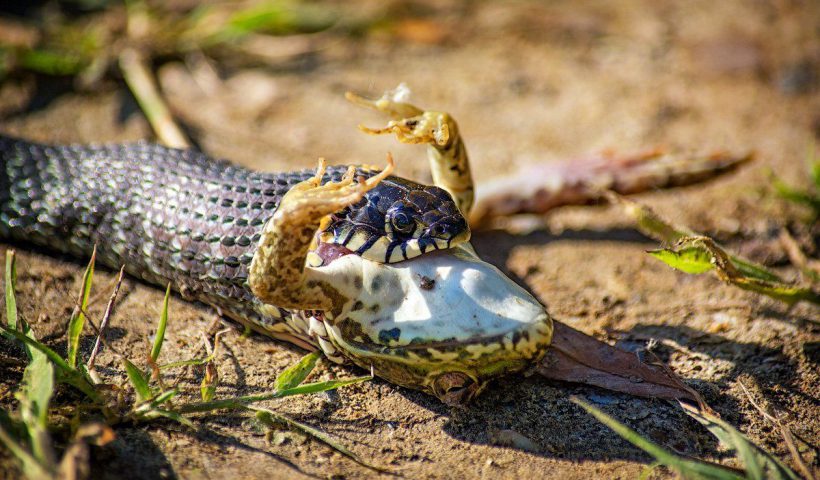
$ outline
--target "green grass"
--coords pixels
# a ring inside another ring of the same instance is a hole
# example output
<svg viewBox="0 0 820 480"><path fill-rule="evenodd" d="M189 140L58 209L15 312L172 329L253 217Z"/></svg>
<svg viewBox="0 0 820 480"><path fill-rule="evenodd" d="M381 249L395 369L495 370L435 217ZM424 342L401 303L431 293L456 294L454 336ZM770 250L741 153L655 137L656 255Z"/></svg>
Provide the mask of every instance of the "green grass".
<svg viewBox="0 0 820 480"><path fill-rule="evenodd" d="M772 184L776 194L783 199L795 204L805 207L811 212L806 221L813 223L817 221L820 216L820 158L817 147L812 145L809 151L809 157L807 163L807 168L811 184L805 188L801 188L789 185L771 172Z"/></svg>
<svg viewBox="0 0 820 480"><path fill-rule="evenodd" d="M647 439L609 415L574 396L571 400L622 437L655 458L656 463L649 467L650 471L659 465L665 466L685 479L720 480L737 480L742 479L761 480L765 479L778 480L799 480L799 476L772 455L753 443L733 427L713 414L682 404L686 412L702 424L719 440L722 445L735 453L740 464L744 466L743 470L732 469L724 466L677 455Z"/></svg>
<svg viewBox="0 0 820 480"><path fill-rule="evenodd" d="M643 233L669 246L646 252L673 268L689 274L700 274L712 271L723 281L739 288L762 294L783 302L790 306L802 301L820 305L820 293L811 286L789 284L776 273L763 266L750 261L730 252L712 239L682 226L675 225L662 218L648 207L631 200L612 194L610 197L612 201L622 206L627 214L635 219L638 229Z"/></svg>
<svg viewBox="0 0 820 480"><path fill-rule="evenodd" d="M117 353L123 366L122 374L127 380L125 391L118 391L117 385L101 383L83 360L80 341L84 326L88 323L88 301L93 282L94 256L85 271L76 307L70 318L67 333L67 354L66 358L38 340L18 312L15 295L16 279L16 265L14 251L6 251L5 279L6 321L0 328L3 338L24 347L27 358L22 381L15 396L17 403L15 412L0 411L0 440L17 460L25 477L32 479L56 479L66 469L84 469L82 452L91 444L102 445L113 437L110 428L92 422L102 418L109 427L125 422L141 424L170 420L192 429L197 429L196 417L207 422L207 414L223 410L250 411L260 424L270 427L283 425L302 432L369 468L383 470L362 460L338 440L316 428L257 405L264 401L291 396L317 393L370 380L372 376L308 383L304 382L314 370L320 357L320 353L310 353L276 377L273 391L253 395L215 398L218 381L218 366L215 361L216 344L207 357L158 364L169 318L170 285L166 292L154 341L143 366ZM76 412L79 427L73 440L68 439L74 448L67 448L61 460L57 458L49 430L59 415L54 411L68 408ZM175 386L169 388L163 378L165 370L199 365L206 371L199 392L195 393ZM76 393L59 395L60 404L54 402L56 392L67 387ZM201 401L187 400L200 397Z"/></svg>

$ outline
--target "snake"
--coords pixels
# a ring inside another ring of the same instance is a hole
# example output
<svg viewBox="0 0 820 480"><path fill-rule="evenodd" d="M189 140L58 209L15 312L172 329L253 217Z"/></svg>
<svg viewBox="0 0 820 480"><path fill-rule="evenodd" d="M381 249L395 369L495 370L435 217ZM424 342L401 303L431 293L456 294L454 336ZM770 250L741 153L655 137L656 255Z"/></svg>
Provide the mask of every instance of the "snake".
<svg viewBox="0 0 820 480"><path fill-rule="evenodd" d="M155 286L170 286L184 298L216 308L222 314L270 337L310 350L320 349L332 361L358 364L390 382L429 393L450 404L465 404L495 378L525 368L543 355L552 337L552 319L533 298L493 268L478 261L469 243L470 231L466 218L474 201L467 153L455 122L447 113L425 111L405 102L401 87L374 101L348 94L349 100L393 117L384 129L362 129L371 134L394 133L401 142L427 144L434 185L426 185L392 175L392 157L384 168L365 165L327 166L321 159L317 169L275 173L253 171L190 149L175 149L145 142L89 145L48 145L0 135L0 238L78 257L93 256L111 269L123 266L128 274Z"/></svg>

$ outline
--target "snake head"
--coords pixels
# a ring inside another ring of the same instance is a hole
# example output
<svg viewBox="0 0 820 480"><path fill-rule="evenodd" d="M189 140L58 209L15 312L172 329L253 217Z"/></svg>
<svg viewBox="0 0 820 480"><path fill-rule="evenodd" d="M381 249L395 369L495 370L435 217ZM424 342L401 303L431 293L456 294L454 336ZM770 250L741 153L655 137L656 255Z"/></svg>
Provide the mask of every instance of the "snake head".
<svg viewBox="0 0 820 480"><path fill-rule="evenodd" d="M470 232L467 222L450 195L441 188L423 185L395 177L389 177L365 194L361 201L331 216L319 235L319 242L343 247L370 261L381 263L395 263L410 259L431 251L447 249L469 240Z"/></svg>
<svg viewBox="0 0 820 480"><path fill-rule="evenodd" d="M481 391L489 381L502 375L529 367L545 353L552 336L552 320L538 301L494 267L478 259L468 242L453 249L435 252L398 264L381 264L365 260L356 255L346 255L321 268L329 278L339 279L339 293L350 299L341 309L325 316L324 323L328 341L345 357L393 383L425 391L452 405L463 405Z"/></svg>

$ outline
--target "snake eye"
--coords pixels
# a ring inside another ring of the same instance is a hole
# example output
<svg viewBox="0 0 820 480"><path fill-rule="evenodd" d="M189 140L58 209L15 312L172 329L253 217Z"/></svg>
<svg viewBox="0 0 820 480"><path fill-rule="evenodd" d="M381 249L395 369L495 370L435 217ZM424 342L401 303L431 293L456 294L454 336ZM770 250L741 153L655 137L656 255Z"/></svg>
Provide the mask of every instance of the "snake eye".
<svg viewBox="0 0 820 480"><path fill-rule="evenodd" d="M394 230L403 233L411 233L415 226L415 222L404 212L396 212L391 218L391 223Z"/></svg>

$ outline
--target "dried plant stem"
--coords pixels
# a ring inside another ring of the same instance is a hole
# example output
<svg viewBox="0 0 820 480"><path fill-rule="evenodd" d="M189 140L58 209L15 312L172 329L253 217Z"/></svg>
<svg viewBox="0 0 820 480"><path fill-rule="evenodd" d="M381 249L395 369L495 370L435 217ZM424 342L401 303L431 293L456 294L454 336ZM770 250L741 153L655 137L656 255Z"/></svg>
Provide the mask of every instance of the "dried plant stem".
<svg viewBox="0 0 820 480"><path fill-rule="evenodd" d="M125 265L123 265L120 270L113 290L108 302L105 312L100 325L98 334L91 354L87 364L89 370L93 370L95 362L107 325L123 279Z"/></svg>
<svg viewBox="0 0 820 480"><path fill-rule="evenodd" d="M191 144L173 119L167 106L160 94L152 74L143 56L136 50L128 48L122 51L119 57L119 65L126 82L156 134L160 142L172 148L189 148Z"/></svg>
<svg viewBox="0 0 820 480"><path fill-rule="evenodd" d="M752 395L743 382L739 381L738 382L752 406L765 418L776 426L777 426L794 462L806 479L813 480L816 478L805 462L796 445L790 428L783 424L778 417L761 407L754 399Z"/></svg>

